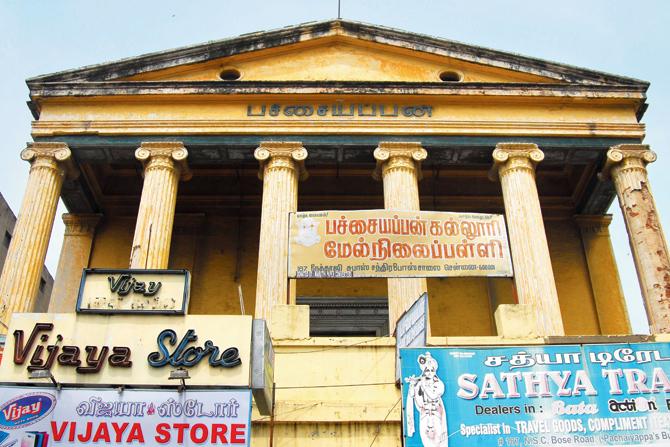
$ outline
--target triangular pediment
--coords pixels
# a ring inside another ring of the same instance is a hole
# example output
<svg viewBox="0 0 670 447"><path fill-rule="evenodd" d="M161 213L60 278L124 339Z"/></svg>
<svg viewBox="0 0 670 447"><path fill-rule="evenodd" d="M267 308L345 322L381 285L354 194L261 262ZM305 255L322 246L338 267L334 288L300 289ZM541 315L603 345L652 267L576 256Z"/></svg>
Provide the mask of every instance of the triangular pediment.
<svg viewBox="0 0 670 447"><path fill-rule="evenodd" d="M28 79L29 86L45 83L123 81L132 82L155 81L159 82L200 81L218 81L222 72L233 73L239 72L239 81L336 81L425 83L448 82L481 83L534 83L543 84L564 83L590 85L628 85L647 86L646 82L460 43L382 27L340 20L312 23L286 28L243 35L235 38L145 55L113 62Z"/></svg>
<svg viewBox="0 0 670 447"><path fill-rule="evenodd" d="M371 42L345 36L328 36L306 42L220 58L203 63L154 71L120 79L126 81L220 81L222 73L239 74L239 81L348 81L371 82L441 82L443 77L454 82L476 82L499 83L511 82L554 83L559 81L552 78L468 62L458 59Z"/></svg>

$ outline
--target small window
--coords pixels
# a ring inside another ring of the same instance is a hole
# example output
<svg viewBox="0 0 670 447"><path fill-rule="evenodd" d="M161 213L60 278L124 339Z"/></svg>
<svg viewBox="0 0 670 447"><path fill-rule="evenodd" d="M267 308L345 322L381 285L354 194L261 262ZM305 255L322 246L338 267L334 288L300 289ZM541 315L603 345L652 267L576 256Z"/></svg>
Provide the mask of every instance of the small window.
<svg viewBox="0 0 670 447"><path fill-rule="evenodd" d="M388 302L386 298L368 298L364 297L356 298L319 297L297 297L297 304L310 305L310 337L343 337L388 336L389 329L388 322Z"/></svg>
<svg viewBox="0 0 670 447"><path fill-rule="evenodd" d="M46 284L46 282L42 277L40 280L39 289L41 293L44 293Z"/></svg>
<svg viewBox="0 0 670 447"><path fill-rule="evenodd" d="M4 242L5 247L8 247L10 244L12 237L12 235L7 231L5 231L3 244Z"/></svg>
<svg viewBox="0 0 670 447"><path fill-rule="evenodd" d="M222 71L219 76L221 80L228 81L233 81L238 80L241 76L241 74L239 70L232 68L227 68Z"/></svg>
<svg viewBox="0 0 670 447"><path fill-rule="evenodd" d="M439 76L440 80L444 82L458 82L462 81L463 78L462 74L456 71L451 70L447 70L442 72L441 72Z"/></svg>

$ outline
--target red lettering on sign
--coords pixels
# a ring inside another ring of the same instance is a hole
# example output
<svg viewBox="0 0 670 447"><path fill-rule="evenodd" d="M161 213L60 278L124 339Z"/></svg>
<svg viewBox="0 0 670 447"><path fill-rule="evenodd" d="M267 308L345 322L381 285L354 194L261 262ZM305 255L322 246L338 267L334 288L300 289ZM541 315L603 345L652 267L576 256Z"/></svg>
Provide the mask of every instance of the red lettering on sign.
<svg viewBox="0 0 670 447"><path fill-rule="evenodd" d="M126 441L126 443L130 443L136 441L140 443L144 443L145 441L141 425L137 422L132 425L131 430Z"/></svg>
<svg viewBox="0 0 670 447"><path fill-rule="evenodd" d="M218 438L222 444L227 444L226 436L225 435L227 431L227 424L212 424L212 432L211 443L216 444Z"/></svg>
<svg viewBox="0 0 670 447"><path fill-rule="evenodd" d="M242 444L246 441L244 440L245 434L246 424L231 424L231 429L230 442L233 444Z"/></svg>
<svg viewBox="0 0 670 447"><path fill-rule="evenodd" d="M112 426L114 430L116 436L115 437L115 442L119 443L122 442L122 436L128 425L128 423L126 422L121 424L114 422L112 422Z"/></svg>
<svg viewBox="0 0 670 447"><path fill-rule="evenodd" d="M52 436L54 440L54 441L59 442L64 434L68 424L68 422L65 422L61 424L60 428L58 427L58 423L54 421L51 421L51 426Z"/></svg>
<svg viewBox="0 0 670 447"><path fill-rule="evenodd" d="M111 442L111 440L109 430L106 423L103 423L99 425L93 438L93 442L96 443L102 441L106 442L107 443Z"/></svg>
<svg viewBox="0 0 670 447"><path fill-rule="evenodd" d="M184 430L188 429L189 428L189 424L179 423L175 423L172 427L178 430L177 437L177 442L179 443L183 443L184 439Z"/></svg>
<svg viewBox="0 0 670 447"><path fill-rule="evenodd" d="M205 442L208 438L208 431L207 426L201 423L193 425L190 431L190 438L192 442L197 443L201 443ZM200 435L198 437L197 431L200 431Z"/></svg>
<svg viewBox="0 0 670 447"><path fill-rule="evenodd" d="M77 437L77 439L81 442L87 442L91 439L92 431L92 423L87 421L86 426L86 431L84 435L80 433Z"/></svg>
<svg viewBox="0 0 670 447"><path fill-rule="evenodd" d="M166 423L159 423L156 428L157 435L155 437L155 441L161 444L164 444L170 441L170 424Z"/></svg>

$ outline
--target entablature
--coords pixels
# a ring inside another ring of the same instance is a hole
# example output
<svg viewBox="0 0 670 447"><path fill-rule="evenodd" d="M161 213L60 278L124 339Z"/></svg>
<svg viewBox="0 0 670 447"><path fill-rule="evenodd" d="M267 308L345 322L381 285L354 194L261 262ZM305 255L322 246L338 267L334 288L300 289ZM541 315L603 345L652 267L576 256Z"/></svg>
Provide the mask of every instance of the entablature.
<svg viewBox="0 0 670 447"><path fill-rule="evenodd" d="M432 136L319 135L273 135L274 141L299 141L308 151L306 166L311 178L301 184L299 204L301 210L320 209L326 202L336 209L383 208L381 185L370 177L375 167L373 153L380 141L419 141L429 154L422 166L423 180L420 184L422 209L503 212L502 200L498 184L489 181L487 175L492 162L491 155L496 144L502 141L531 142L542 148L546 159L538 166L537 175L541 202L547 218L569 218L574 214L603 214L615 196L610 183L598 181L596 175L608 149L617 144L640 142L634 139L610 138L485 137ZM62 197L70 212L103 212L110 215L135 215L141 190L141 167L134 156L134 150L146 141L181 141L187 149L193 178L181 186L177 206L177 212L256 216L260 210L261 184L257 178L257 162L253 157L254 150L268 138L262 135L170 136L122 136L64 135L38 139L41 141L62 141L69 146L82 172L79 179L65 182Z"/></svg>

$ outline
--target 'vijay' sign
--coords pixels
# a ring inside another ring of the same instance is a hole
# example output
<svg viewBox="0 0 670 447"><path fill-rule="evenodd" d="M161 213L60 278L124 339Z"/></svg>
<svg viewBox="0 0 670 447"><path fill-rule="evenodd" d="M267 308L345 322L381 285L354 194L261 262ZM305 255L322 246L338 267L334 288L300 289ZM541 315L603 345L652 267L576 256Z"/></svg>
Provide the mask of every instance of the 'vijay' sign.
<svg viewBox="0 0 670 447"><path fill-rule="evenodd" d="M190 273L186 270L151 270L129 269L84 269L82 276L76 309L79 313L99 313L106 314L129 313L152 314L186 314L190 290Z"/></svg>

